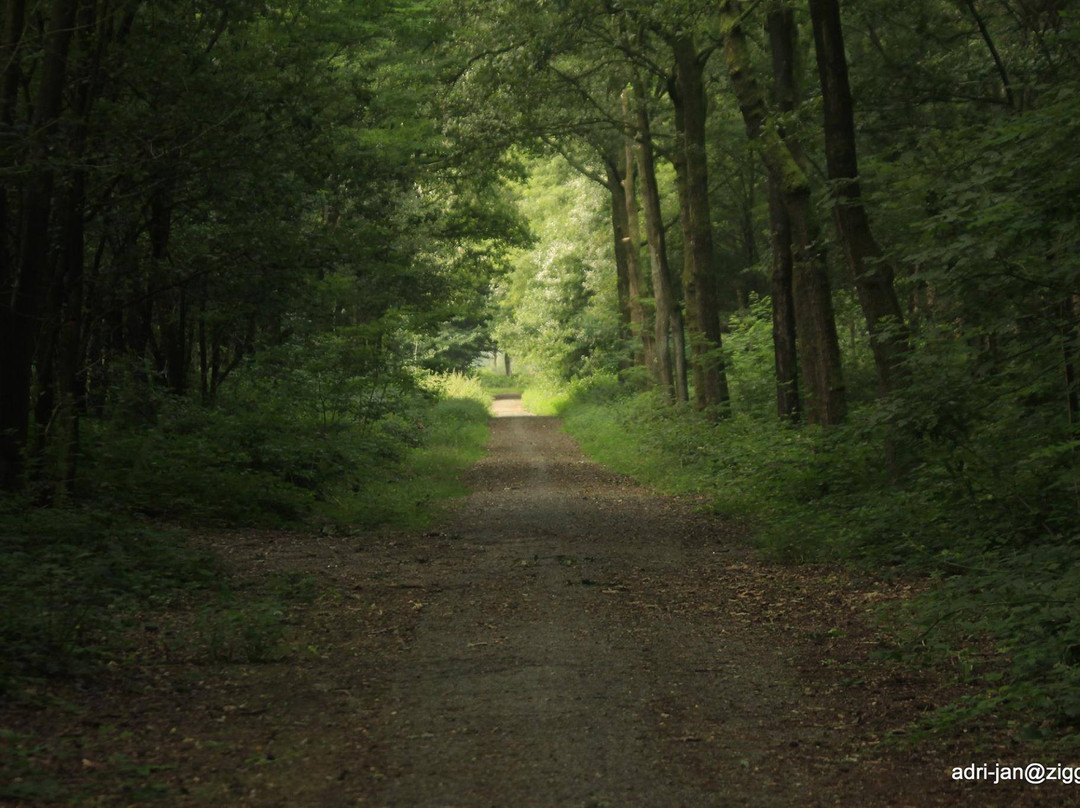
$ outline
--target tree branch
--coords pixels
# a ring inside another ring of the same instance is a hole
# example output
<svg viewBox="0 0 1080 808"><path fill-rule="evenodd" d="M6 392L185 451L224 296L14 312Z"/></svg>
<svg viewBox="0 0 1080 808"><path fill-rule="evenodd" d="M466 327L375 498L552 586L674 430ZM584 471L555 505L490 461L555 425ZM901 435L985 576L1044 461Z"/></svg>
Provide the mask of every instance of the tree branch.
<svg viewBox="0 0 1080 808"><path fill-rule="evenodd" d="M599 184L609 190L611 189L611 185L607 178L596 171L589 168L578 160L570 155L564 147L556 141L542 134L540 138L543 143L556 152L575 170L583 176Z"/></svg>
<svg viewBox="0 0 1080 808"><path fill-rule="evenodd" d="M975 6L973 0L964 0L965 5L970 12L991 55L1001 79L1009 106L1016 110L1016 105L1007 71L984 21Z"/></svg>

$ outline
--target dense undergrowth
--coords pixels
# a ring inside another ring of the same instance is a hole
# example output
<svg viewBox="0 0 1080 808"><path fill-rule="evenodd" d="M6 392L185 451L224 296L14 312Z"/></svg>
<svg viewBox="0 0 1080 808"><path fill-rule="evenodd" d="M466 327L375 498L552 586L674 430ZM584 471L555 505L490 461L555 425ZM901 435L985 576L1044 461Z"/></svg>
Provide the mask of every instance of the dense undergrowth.
<svg viewBox="0 0 1080 808"><path fill-rule="evenodd" d="M87 418L78 499L66 507L38 507L26 496L0 499L0 634L0 692L18 693L34 678L91 674L105 663L124 664L127 631L147 615L179 609L196 615L186 634L192 647L171 652L206 662L263 662L280 656L289 600L313 584L298 580L257 591L238 588L223 564L188 540L183 528L210 526L315 529L350 534L375 528L406 529L427 524L445 498L460 494L459 471L479 457L487 437L488 395L477 380L454 373L358 398L355 390L341 390L337 412L309 386L297 386L288 397L280 394L288 375L246 378L219 406L207 407L175 396L144 396L114 407L110 418ZM370 418L347 411L359 401Z"/></svg>
<svg viewBox="0 0 1080 808"><path fill-rule="evenodd" d="M893 652L915 663L949 663L964 680L976 684L979 695L939 710L929 724L995 717L1014 722L1024 737L1067 736L1080 743L1080 575L1080 533L1077 529L1075 444L1062 429L1059 445L1032 445L1028 431L1041 412L1003 392L1012 382L1004 372L994 386L919 384L886 402L861 404L846 425L828 430L779 424L767 411L771 389L755 390L754 337L763 320L738 324L730 342L732 387L743 388L731 417L714 420L687 407L666 406L655 392L641 392L604 375L562 386L540 386L525 395L536 413L563 414L567 430L599 461L665 491L705 495L713 510L752 523L757 542L768 557L783 561L849 562L883 576L919 576L930 581L926 593L888 615L904 644ZM937 358L939 375L950 362L959 377L963 371L962 345Z"/></svg>

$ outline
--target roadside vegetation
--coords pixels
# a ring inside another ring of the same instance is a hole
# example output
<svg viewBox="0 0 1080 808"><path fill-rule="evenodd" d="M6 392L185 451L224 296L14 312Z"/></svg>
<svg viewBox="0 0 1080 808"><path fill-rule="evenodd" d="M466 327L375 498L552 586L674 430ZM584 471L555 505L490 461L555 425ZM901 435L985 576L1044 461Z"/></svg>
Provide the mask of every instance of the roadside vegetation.
<svg viewBox="0 0 1080 808"><path fill-rule="evenodd" d="M983 722L1012 725L1018 738L1080 744L1077 666L1080 631L1072 617L1080 593L1075 572L1080 559L1076 541L1068 539L1075 503L1053 492L1070 484L1031 459L1031 448L1016 427L987 419L962 446L950 446L933 437L904 434L890 421L888 403L868 404L854 411L846 424L826 430L779 423L762 411L741 411L719 421L689 407L665 407L655 391L637 391L609 375L598 375L555 390L550 386L525 393L533 412L563 416L566 428L595 460L668 493L700 497L704 507L749 525L754 542L766 557L782 563L843 563L873 576L918 581L919 597L890 607L879 615L902 642L883 653L916 666L931 665L977 687L977 695L942 707L920 723L921 730L975 728ZM753 332L767 327L764 319L744 318L729 337L732 376L753 388L753 367L738 358ZM886 436L908 447L910 468L899 479L874 450ZM765 388L770 380L763 373L757 381Z"/></svg>
<svg viewBox="0 0 1080 808"><path fill-rule="evenodd" d="M712 510L752 524L763 552L782 562L846 562L879 576L915 576L925 593L887 618L907 636L896 652L914 665L932 661L981 686L979 696L943 708L930 722L954 728L967 719L1013 728L1024 737L1080 739L1080 531L1080 313L1076 179L1077 105L1076 15L1055 4L966 3L842 4L829 0L754 5L731 0L706 8L630 4L614 16L547 14L500 18L501 31L544 31L551 48L540 80L512 84L535 109L538 82L563 135L539 134L526 178L513 186L536 238L510 253L511 273L496 286L496 334L533 380L523 399L535 413L565 415L567 427L597 459L666 490L700 495ZM596 113L574 118L568 98Z"/></svg>
<svg viewBox="0 0 1080 808"><path fill-rule="evenodd" d="M0 664L0 690L13 697L40 677L92 675L104 665L124 663L126 632L149 613L180 611L196 615L188 649L173 650L223 662L260 662L279 657L288 600L303 591L314 597L313 580L287 582L258 593L237 590L227 565L188 537L192 528L277 528L357 537L375 531L422 529L438 514L442 502L461 494L460 471L479 458L486 440L489 396L475 379L454 373L425 377L394 400L392 409L368 422L339 413L329 418L325 401L293 401L291 407L253 407L245 395L209 411L164 397L156 402L155 420L136 430L114 422L88 422L86 479L93 481L76 508L35 508L25 497L5 496L0 505L0 559L5 571L0 588L0 637L8 650Z"/></svg>
<svg viewBox="0 0 1080 808"><path fill-rule="evenodd" d="M0 537L0 689L13 699L44 682L61 683L129 667L124 633L147 612L197 615L170 652L218 660L264 661L280 653L285 590L243 590L194 533L218 530L284 530L346 536L426 526L445 499L462 491L456 477L483 449L490 396L466 371L491 344L485 293L509 246L527 238L496 161L468 167L475 154L454 149L436 127L437 75L456 62L447 51L427 62L435 11L404 12L394 4L104 3L59 0L45 4L20 1L5 5L0 123Z"/></svg>

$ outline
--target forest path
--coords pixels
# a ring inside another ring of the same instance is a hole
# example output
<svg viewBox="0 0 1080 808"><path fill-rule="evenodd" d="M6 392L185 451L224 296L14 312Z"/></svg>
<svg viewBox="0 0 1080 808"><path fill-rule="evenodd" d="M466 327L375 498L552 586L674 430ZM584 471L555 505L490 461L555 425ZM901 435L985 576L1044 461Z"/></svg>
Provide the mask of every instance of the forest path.
<svg viewBox="0 0 1080 808"><path fill-rule="evenodd" d="M88 686L63 682L18 704L0 702L0 768L20 773L18 806L154 804L163 808L721 808L740 806L1022 806L1075 804L1075 786L952 782L953 766L1040 763L1001 732L890 746L924 712L961 692L932 675L870 657L887 639L869 616L876 603L906 595L905 584L858 580L839 568L763 564L734 525L696 510L696 502L661 496L586 460L555 419L522 416L519 401L499 400L488 454L465 475L472 494L451 509L439 530L389 535L238 530L201 532L194 536L231 566L238 591L271 605L252 613L176 603L134 622L124 661ZM4 763L10 730L34 740ZM278 615L286 633L277 643Z"/></svg>
<svg viewBox="0 0 1080 808"><path fill-rule="evenodd" d="M696 512L688 503L661 496L587 461L554 419L522 416L517 401L497 401L489 454L467 474L472 495L455 511L422 569L420 614L383 702L383 787L372 803L381 806L742 806L955 804L957 793L948 780L948 761L919 759L906 753L879 755L877 721L897 721L881 703L893 697L901 709L912 700L902 677L892 693L874 693L867 678L843 669L822 673L822 636L846 634L837 625L852 616L842 605L884 594L852 591L823 571L808 581L756 562L729 524Z"/></svg>

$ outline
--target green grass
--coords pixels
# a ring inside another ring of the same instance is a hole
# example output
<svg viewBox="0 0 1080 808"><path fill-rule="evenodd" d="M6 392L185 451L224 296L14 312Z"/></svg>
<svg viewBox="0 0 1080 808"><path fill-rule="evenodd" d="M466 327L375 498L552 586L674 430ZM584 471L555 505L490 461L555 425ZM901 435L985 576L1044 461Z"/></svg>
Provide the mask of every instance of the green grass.
<svg viewBox="0 0 1080 808"><path fill-rule="evenodd" d="M506 394L521 394L528 384L528 377L520 374L509 377L501 373L494 372L489 369L478 369L473 378L475 378L485 391L491 395Z"/></svg>
<svg viewBox="0 0 1080 808"><path fill-rule="evenodd" d="M0 639L6 651L0 659L0 691L24 676L81 675L116 650L116 638L123 634L132 614L141 609L163 608L181 593L210 587L224 581L217 561L206 553L192 548L181 533L142 525L130 519L88 509L35 509L8 497L0 509L0 561L5 573L0 581Z"/></svg>
<svg viewBox="0 0 1080 808"><path fill-rule="evenodd" d="M85 446L78 496L104 510L192 526L205 524L283 528L331 522L366 528L384 524L405 528L417 523L425 502L461 493L452 481L458 471L477 456L491 398L478 379L457 373L416 379L412 388L391 390L374 402L347 396L350 408L325 409L297 395L262 396L263 387L238 388L232 397L210 408L188 400L166 397L157 402L152 416L133 424L120 417L84 419Z"/></svg>
<svg viewBox="0 0 1080 808"><path fill-rule="evenodd" d="M320 506L319 515L333 522L358 528L416 529L428 526L437 516L446 500L468 493L460 480L461 472L481 457L488 438L487 406L471 398L442 400L430 410L422 435L420 445L407 451L400 461L383 469L381 474L370 476L354 489L345 489Z"/></svg>
<svg viewBox="0 0 1080 808"><path fill-rule="evenodd" d="M522 403L525 409L534 415L549 416L561 416L573 405L579 407L585 404L602 401L609 401L623 390L616 376L602 373L590 377L577 379L567 383L552 382L539 379L530 380L522 395Z"/></svg>
<svg viewBox="0 0 1080 808"><path fill-rule="evenodd" d="M535 415L546 416L553 416L560 415L569 402L570 395L568 391L548 388L531 387L522 392L522 406L529 412Z"/></svg>

